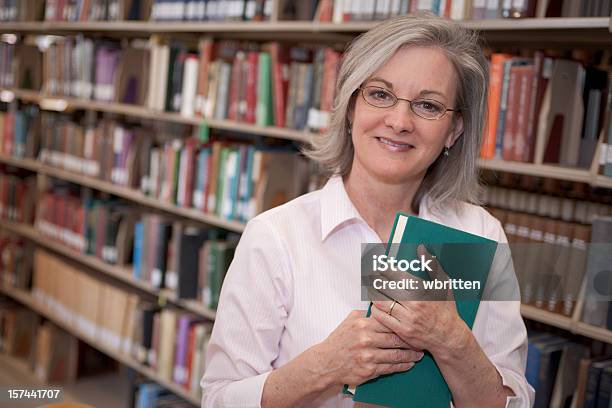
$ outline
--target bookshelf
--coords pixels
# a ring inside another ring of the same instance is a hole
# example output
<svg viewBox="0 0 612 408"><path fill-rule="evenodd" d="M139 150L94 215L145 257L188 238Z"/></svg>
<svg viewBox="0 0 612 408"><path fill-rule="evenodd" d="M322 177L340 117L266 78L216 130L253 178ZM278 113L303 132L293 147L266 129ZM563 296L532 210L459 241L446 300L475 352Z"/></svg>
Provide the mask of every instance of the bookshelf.
<svg viewBox="0 0 612 408"><path fill-rule="evenodd" d="M301 142L308 142L312 137L311 133L269 126L260 126L226 120L206 119L199 117L189 117L183 116L178 113L161 112L130 104L116 103L110 103L59 96L43 95L35 91L7 89L1 89L0 94L0 101L9 102L16 98L22 101L37 104L41 109L61 112L77 109L124 115L132 117L198 126L204 122L211 128L220 130L233 131Z"/></svg>
<svg viewBox="0 0 612 408"><path fill-rule="evenodd" d="M3 22L0 26L0 32L37 33L103 32L108 33L117 32L122 33L144 35L163 33L216 33L227 34L231 32L238 33L260 34L265 33L294 33L306 35L325 33L359 33L367 31L380 22L374 21L337 23L327 22L289 21L247 22L157 22L133 21L50 22ZM546 31L547 34L558 34L573 30L593 30L589 33L609 34L610 24L610 17L574 17L570 18L556 17L545 18L470 20L462 22L467 27L483 31L486 36L489 31L502 31L517 32L529 30Z"/></svg>
<svg viewBox="0 0 612 408"><path fill-rule="evenodd" d="M32 226L7 221L3 221L0 229L4 229L29 240L38 246L49 250L79 263L84 266L122 282L136 289L157 297L158 303L163 304L168 302L208 319L214 320L216 312L193 300L184 299L180 299L172 292L168 290L155 288L150 283L134 278L131 269L119 266L112 265L105 262L96 257L82 254L63 244L43 236Z"/></svg>
<svg viewBox="0 0 612 408"><path fill-rule="evenodd" d="M118 114L140 118L193 125L198 125L205 123L212 129L237 132L288 140L303 143L309 143L315 135L307 131L300 131L270 126L258 126L227 120L206 119L199 117L186 117L177 113L159 112L143 107L128 104L114 103L109 103L58 96L44 96L35 91L8 89L0 89L0 101L9 102L15 98L25 102L34 103L44 110L65 111L76 109ZM592 173L586 169L570 168L554 165L514 162L495 159L491 160L479 159L477 163L481 169L585 183L595 187L612 188L612 178ZM37 165L36 161L18 160L0 156L1 161L18 167L27 168L33 171L51 172L57 169ZM102 183L105 187L90 186L134 201L131 191L122 193L113 185L109 183ZM140 203L171 212L174 209L154 207L158 204L150 200L146 202L140 201ZM220 226L218 220L195 218L196 220ZM234 228L227 226L229 230L240 231L234 224ZM187 213L182 212L182 216L190 217ZM106 189L114 189L118 192L111 192ZM53 177L64 178L59 175ZM66 177L72 176L68 173Z"/></svg>
<svg viewBox="0 0 612 408"><path fill-rule="evenodd" d="M118 186L112 183L100 180L61 169L41 164L38 161L29 159L15 159L4 156L0 156L0 163L3 163L35 172L39 174L74 183L86 187L120 197L130 201L136 203L187 219L236 232L243 232L245 224L239 222L226 220L217 216L203 213L195 209L179 207L147 196L136 190L129 188Z"/></svg>
<svg viewBox="0 0 612 408"><path fill-rule="evenodd" d="M153 35L172 36L193 40L204 34L210 34L217 38L300 41L323 43L346 43L380 22L348 22L340 24L303 21L279 21L273 12L272 22L164 22L130 21L105 22L95 21L78 23L66 22L0 22L0 33L35 34L56 34L61 35L81 33L112 38L147 38ZM105 102L44 94L37 91L9 88L0 89L0 101L7 102L17 100L38 105L43 110L65 112L84 110L158 121L196 126L203 123L214 129L288 140L308 144L314 135L309 132L271 126L259 126L227 120L212 119L153 110L144 106ZM534 47L544 44L601 46L612 44L612 17L583 17L579 18L542 18L463 21L464 26L481 31L488 43L505 44L525 44ZM193 209L184 208L149 197L139 191L46 165L31 159L17 159L0 154L0 163L31 171L43 177L50 177L70 182L125 199L131 202L185 219L236 232L243 232L245 225ZM215 312L194 301L179 299L169 291L156 289L150 284L133 278L130 268L113 266L95 257L81 254L63 244L44 237L32 226L2 221L0 227L64 257L157 298L160 304L167 302L209 319L215 319ZM612 188L612 178L596 174L586 169L565 168L560 166L479 159L478 165L481 169L585 183L595 187ZM79 338L162 385L197 406L201 403L182 388L159 377L155 371L87 336L57 316L53 316L24 291L1 289L3 293L45 316ZM612 331L592 326L571 318L523 304L520 311L524 317L607 343L612 343Z"/></svg>
<svg viewBox="0 0 612 408"><path fill-rule="evenodd" d="M49 312L47 308L34 299L32 295L22 290L12 288L8 290L1 287L0 292L1 293L20 303L51 321L69 333L119 362L131 368L163 386L174 393L180 396L194 405L200 405L200 400L192 395L183 388L175 384L160 377L155 371L148 367L141 364L129 356L115 350L81 332L76 326Z"/></svg>

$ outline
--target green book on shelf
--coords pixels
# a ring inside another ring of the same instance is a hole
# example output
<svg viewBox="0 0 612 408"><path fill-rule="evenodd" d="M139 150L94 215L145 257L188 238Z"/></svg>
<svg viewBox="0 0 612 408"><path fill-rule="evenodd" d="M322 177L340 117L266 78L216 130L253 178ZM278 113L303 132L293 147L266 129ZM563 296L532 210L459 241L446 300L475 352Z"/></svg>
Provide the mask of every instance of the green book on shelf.
<svg viewBox="0 0 612 408"><path fill-rule="evenodd" d="M392 244L400 244L395 259L417 259L417 245L424 244L430 254L435 255L450 279L459 279L481 282L480 291L469 291L470 295L461 294L460 298L455 294L457 310L461 318L472 328L482 294L497 247L497 242L482 237L406 214L397 213L387 249L388 256ZM409 371L378 377L358 386L350 391L345 385L345 393L352 393L354 401L381 405L389 407L434 408L448 408L451 400L450 390L431 354L426 352L424 357ZM429 279L426 272L412 273L423 279Z"/></svg>

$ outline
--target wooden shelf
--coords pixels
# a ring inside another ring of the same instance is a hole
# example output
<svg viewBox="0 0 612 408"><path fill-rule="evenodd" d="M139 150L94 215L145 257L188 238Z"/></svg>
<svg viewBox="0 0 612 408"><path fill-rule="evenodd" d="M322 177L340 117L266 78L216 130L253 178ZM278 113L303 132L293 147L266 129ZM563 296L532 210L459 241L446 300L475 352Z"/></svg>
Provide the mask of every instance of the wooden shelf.
<svg viewBox="0 0 612 408"><path fill-rule="evenodd" d="M124 21L60 22L3 22L0 26L0 32L21 32L38 33L61 32L115 32L145 34L168 33L213 33L242 32L254 34L261 33L302 33L306 34L321 33L340 33L344 32L357 33L367 31L381 22L379 21L349 22L339 24L330 22L295 21L257 22L182 22ZM514 19L466 20L461 23L470 28L486 31L508 30L512 31L531 30L548 30L609 29L610 17L576 17L574 18L536 18Z"/></svg>
<svg viewBox="0 0 612 408"><path fill-rule="evenodd" d="M482 169L500 171L542 177L587 183L591 183L591 177L588 169L576 169L544 164L540 165L529 163L515 162L499 160L490 160L478 159L477 164Z"/></svg>
<svg viewBox="0 0 612 408"><path fill-rule="evenodd" d="M572 323L572 319L569 317L555 313L544 310L531 305L521 304L521 312L522 316L530 320L536 321L566 330L571 331Z"/></svg>
<svg viewBox="0 0 612 408"><path fill-rule="evenodd" d="M15 98L25 102L37 104L43 110L65 111L78 109L117 114L140 118L192 125L197 126L205 122L210 128L252 134L306 143L310 141L313 135L309 132L268 126L260 126L227 120L207 119L200 117L187 117L177 113L156 111L140 106L129 104L105 102L50 95L43 95L36 91L12 89L0 89L0 100L8 102Z"/></svg>
<svg viewBox="0 0 612 408"><path fill-rule="evenodd" d="M41 164L35 160L31 159L15 159L0 154L0 162L17 167L37 172L37 173L78 184L82 186L105 192L148 207L153 208L188 219L235 232L241 232L245 229L245 224L237 221L226 220L220 217L204 213L196 209L179 207L173 204L167 203L145 195L139 191L129 188L115 185L115 184L64 170Z"/></svg>
<svg viewBox="0 0 612 408"><path fill-rule="evenodd" d="M612 331L602 328L593 326L566 316L540 309L534 306L522 304L521 307L521 313L525 318L563 329L579 335L594 339L611 344L612 344Z"/></svg>
<svg viewBox="0 0 612 408"><path fill-rule="evenodd" d="M612 188L612 177L597 175L593 176L588 169L563 167L556 165L526 163L497 160L490 160L478 159L477 164L479 168L487 170L499 171L512 173L570 181L586 183L595 187Z"/></svg>
<svg viewBox="0 0 612 408"><path fill-rule="evenodd" d="M175 293L167 289L159 290L149 283L133 277L131 268L128 268L109 264L96 257L80 253L69 247L63 244L43 235L32 226L2 220L0 227L25 238L39 246L45 248L75 261L85 266L95 270L140 290L168 301L173 304L181 307L207 319L214 320L216 315L215 311L194 300L182 299L178 298Z"/></svg>
<svg viewBox="0 0 612 408"><path fill-rule="evenodd" d="M34 299L32 295L25 291L13 288L7 289L1 287L0 292L17 301L53 322L71 334L123 364L132 368L188 401L198 407L202 402L182 387L174 383L161 378L153 369L140 363L130 356L126 355L83 333L76 327L72 324L50 313L47 308L41 305Z"/></svg>

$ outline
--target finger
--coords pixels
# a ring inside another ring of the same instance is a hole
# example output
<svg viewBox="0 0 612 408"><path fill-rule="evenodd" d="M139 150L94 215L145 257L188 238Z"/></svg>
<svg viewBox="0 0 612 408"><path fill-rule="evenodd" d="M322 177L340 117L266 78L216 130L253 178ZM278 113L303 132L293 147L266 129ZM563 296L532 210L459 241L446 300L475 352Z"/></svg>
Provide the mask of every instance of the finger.
<svg viewBox="0 0 612 408"><path fill-rule="evenodd" d="M372 285L372 287L368 286L367 289L368 298L367 299L371 301L391 301L394 300L387 295L379 290L375 289Z"/></svg>
<svg viewBox="0 0 612 408"><path fill-rule="evenodd" d="M394 302L392 301L377 301L372 301L373 307L372 309L376 308L377 309L386 314L388 314ZM393 306L393 310L399 306L401 305L397 302L395 302L395 306Z"/></svg>
<svg viewBox="0 0 612 408"><path fill-rule="evenodd" d="M415 365L414 361L409 363L391 364L378 364L376 372L376 378L382 375L391 374L397 372L402 372L410 370Z"/></svg>
<svg viewBox="0 0 612 408"><path fill-rule="evenodd" d="M407 349L411 347L405 342L397 335L391 332L387 332L385 333L376 333L372 334L372 342L373 346L383 349L389 349L402 348Z"/></svg>
<svg viewBox="0 0 612 408"><path fill-rule="evenodd" d="M388 309L385 311L378 307L373 307L371 311L371 317L385 327L396 333L400 333L401 323L397 318L392 315L387 314ZM398 313L394 310L399 306L402 307L398 303L394 308L393 314Z"/></svg>
<svg viewBox="0 0 612 408"><path fill-rule="evenodd" d="M432 260L429 264L431 271L428 271L430 278L435 279L442 281L445 281L449 279L449 277L444 270L442 266L436 256L430 253L426 248L424 244L419 244L417 247L417 252L419 256L424 256L428 260Z"/></svg>
<svg viewBox="0 0 612 408"><path fill-rule="evenodd" d="M378 349L374 354L374 358L376 363L385 363L396 364L414 362L421 360L424 354L424 352L405 349Z"/></svg>
<svg viewBox="0 0 612 408"><path fill-rule="evenodd" d="M349 320L361 318L365 317L367 312L366 310L352 310L349 314L346 319Z"/></svg>

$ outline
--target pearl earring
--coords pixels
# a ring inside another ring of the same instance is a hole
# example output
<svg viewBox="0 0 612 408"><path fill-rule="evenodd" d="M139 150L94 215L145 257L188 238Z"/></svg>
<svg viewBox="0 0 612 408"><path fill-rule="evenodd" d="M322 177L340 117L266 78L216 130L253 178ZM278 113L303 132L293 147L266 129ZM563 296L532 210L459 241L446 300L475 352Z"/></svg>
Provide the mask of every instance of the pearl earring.
<svg viewBox="0 0 612 408"><path fill-rule="evenodd" d="M449 148L446 146L445 145L444 152L445 153L443 153L445 157L448 157L449 155Z"/></svg>

